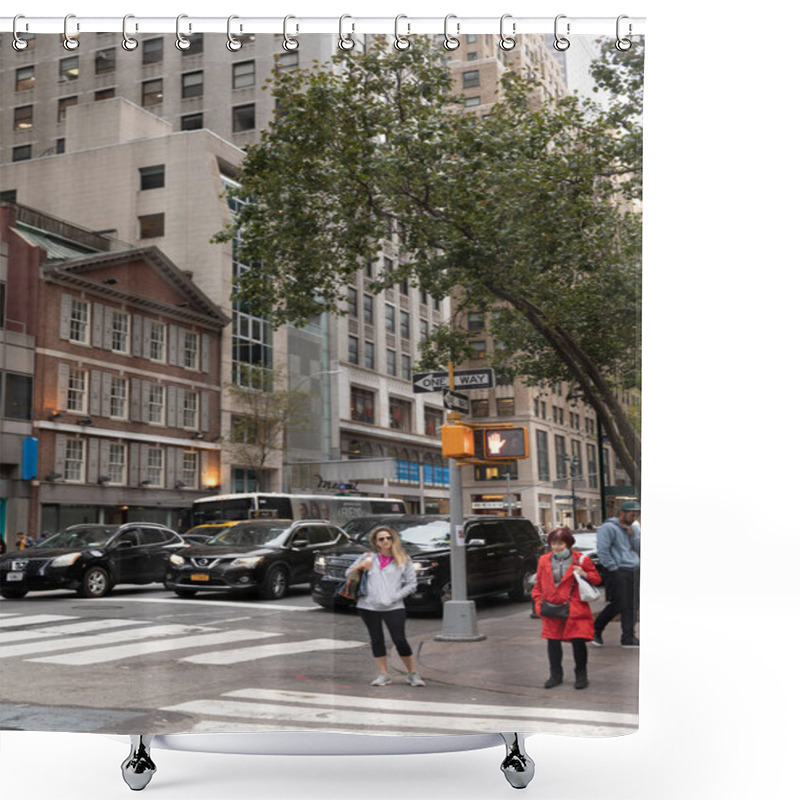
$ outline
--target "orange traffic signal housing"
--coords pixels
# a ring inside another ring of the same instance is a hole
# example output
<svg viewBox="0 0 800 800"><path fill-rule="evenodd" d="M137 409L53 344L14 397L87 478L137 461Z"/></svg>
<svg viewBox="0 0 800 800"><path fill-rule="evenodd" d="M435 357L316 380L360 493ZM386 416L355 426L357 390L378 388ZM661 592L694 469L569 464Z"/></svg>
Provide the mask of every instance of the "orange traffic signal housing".
<svg viewBox="0 0 800 800"><path fill-rule="evenodd" d="M456 459L472 457L475 453L473 431L469 426L458 424L446 424L441 426L442 442L442 452L444 457Z"/></svg>
<svg viewBox="0 0 800 800"><path fill-rule="evenodd" d="M491 461L503 461L527 458L529 454L528 430L524 427L491 427L487 428L476 428L474 432L474 446L476 457L482 460Z"/></svg>

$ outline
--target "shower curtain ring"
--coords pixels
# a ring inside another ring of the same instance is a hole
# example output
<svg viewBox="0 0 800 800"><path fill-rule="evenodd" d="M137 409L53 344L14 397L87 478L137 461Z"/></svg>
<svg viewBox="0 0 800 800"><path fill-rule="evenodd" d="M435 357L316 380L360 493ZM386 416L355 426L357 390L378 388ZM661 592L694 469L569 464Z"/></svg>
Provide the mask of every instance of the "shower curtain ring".
<svg viewBox="0 0 800 800"><path fill-rule="evenodd" d="M66 14L64 21L63 46L66 50L71 51L76 50L79 46L80 42L70 34L68 30L69 20L76 18L76 14ZM79 32L80 27L78 23L76 23L76 32Z"/></svg>
<svg viewBox="0 0 800 800"><path fill-rule="evenodd" d="M296 18L291 15L284 16L283 29L283 35L284 39L282 45L284 50L288 52L293 52L299 48L299 41L293 36L288 33L288 26L289 20L295 20ZM299 32L299 26L295 22L295 33Z"/></svg>
<svg viewBox="0 0 800 800"><path fill-rule="evenodd" d="M454 14L449 14L445 17L444 24L444 34L443 47L449 51L454 51L460 46L460 42L457 37L460 32L460 22L456 21L456 36L451 35L449 32L449 21L458 17Z"/></svg>
<svg viewBox="0 0 800 800"><path fill-rule="evenodd" d="M25 50L28 46L28 41L20 37L17 28L18 20L25 19L24 15L19 14L14 16L12 26L12 34L13 38L12 43L12 47L17 51ZM27 22L25 26L27 30Z"/></svg>
<svg viewBox="0 0 800 800"><path fill-rule="evenodd" d="M554 26L554 37L553 47L560 52L566 51L570 46L570 42L568 38L559 34L559 20L568 18L564 14L556 15ZM566 32L568 36L570 32L570 23L567 21L566 28Z"/></svg>
<svg viewBox="0 0 800 800"><path fill-rule="evenodd" d="M134 15L128 14L123 17L122 28L122 34L123 38L121 44L122 48L127 51L134 51L138 46L138 40L128 35L127 28L128 19L135 19ZM133 28L138 31L138 22Z"/></svg>
<svg viewBox="0 0 800 800"><path fill-rule="evenodd" d="M183 51L188 50L191 45L191 41L182 34L180 29L181 21L189 16L186 14L179 14L176 19L176 40L175 45L178 50ZM191 32L191 22L189 25L189 29Z"/></svg>

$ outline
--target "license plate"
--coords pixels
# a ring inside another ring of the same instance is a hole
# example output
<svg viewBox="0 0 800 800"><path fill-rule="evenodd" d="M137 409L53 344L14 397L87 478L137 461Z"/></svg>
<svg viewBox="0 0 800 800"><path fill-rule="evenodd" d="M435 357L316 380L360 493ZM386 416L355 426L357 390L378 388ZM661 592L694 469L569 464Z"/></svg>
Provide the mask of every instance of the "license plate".
<svg viewBox="0 0 800 800"><path fill-rule="evenodd" d="M200 573L192 574L191 573L190 580L193 581L206 582L210 580L210 576L208 574Z"/></svg>
<svg viewBox="0 0 800 800"><path fill-rule="evenodd" d="M6 575L6 582L19 582L23 580L23 573L19 572L11 572Z"/></svg>

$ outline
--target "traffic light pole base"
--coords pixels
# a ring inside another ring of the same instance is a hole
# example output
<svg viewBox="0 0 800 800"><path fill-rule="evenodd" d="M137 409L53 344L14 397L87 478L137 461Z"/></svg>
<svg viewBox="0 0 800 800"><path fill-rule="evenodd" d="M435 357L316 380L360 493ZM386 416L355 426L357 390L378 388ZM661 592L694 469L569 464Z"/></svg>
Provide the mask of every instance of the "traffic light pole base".
<svg viewBox="0 0 800 800"><path fill-rule="evenodd" d="M461 601L451 600L444 603L443 609L442 630L441 634L434 637L434 641L459 641L464 642L485 640L485 635L478 634L475 605L473 601Z"/></svg>

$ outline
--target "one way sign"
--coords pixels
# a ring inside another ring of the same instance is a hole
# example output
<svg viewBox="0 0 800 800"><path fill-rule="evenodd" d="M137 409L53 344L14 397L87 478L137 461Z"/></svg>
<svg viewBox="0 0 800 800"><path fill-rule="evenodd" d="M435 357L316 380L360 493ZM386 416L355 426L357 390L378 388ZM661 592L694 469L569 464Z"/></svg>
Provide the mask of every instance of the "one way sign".
<svg viewBox="0 0 800 800"><path fill-rule="evenodd" d="M463 370L454 370L454 388L463 390L491 388L495 385L493 368L485 369ZM413 389L414 393L434 392L449 388L449 376L447 371L413 374Z"/></svg>

